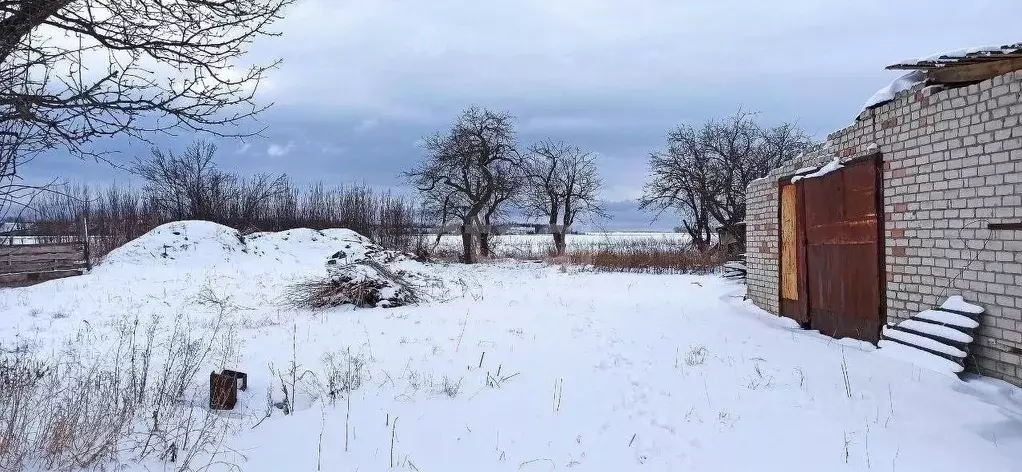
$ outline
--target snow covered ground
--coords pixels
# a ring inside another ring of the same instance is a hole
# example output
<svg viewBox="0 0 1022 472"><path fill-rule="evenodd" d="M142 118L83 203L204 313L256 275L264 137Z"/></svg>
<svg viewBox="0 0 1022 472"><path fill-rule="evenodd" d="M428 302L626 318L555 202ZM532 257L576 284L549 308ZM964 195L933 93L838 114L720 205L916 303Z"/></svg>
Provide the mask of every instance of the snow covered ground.
<svg viewBox="0 0 1022 472"><path fill-rule="evenodd" d="M993 380L961 381L883 356L869 344L834 340L802 330L743 301L741 284L705 276L588 273L536 263L421 266L446 284L429 289L432 303L389 309L290 310L281 305L289 283L325 273L324 261L338 250L357 250L365 240L346 230L299 230L240 239L231 231L205 222L166 226L113 254L90 274L24 288L0 290L0 347L23 346L49 359L71 348L81 360L108 358L123 327L138 320L168 340L180 325L196 336L221 333L191 386L189 408L205 416L206 371L225 367L249 373L249 385L235 411L211 416L228 427L222 439L192 459L195 469L263 471L549 471L553 470L766 471L1011 471L1022 465L1022 391ZM127 469L174 470L151 454L138 465L127 451L120 456ZM282 384L293 392L294 412L288 416L271 404L283 401ZM351 394L329 395L338 372L342 381L355 386Z"/></svg>

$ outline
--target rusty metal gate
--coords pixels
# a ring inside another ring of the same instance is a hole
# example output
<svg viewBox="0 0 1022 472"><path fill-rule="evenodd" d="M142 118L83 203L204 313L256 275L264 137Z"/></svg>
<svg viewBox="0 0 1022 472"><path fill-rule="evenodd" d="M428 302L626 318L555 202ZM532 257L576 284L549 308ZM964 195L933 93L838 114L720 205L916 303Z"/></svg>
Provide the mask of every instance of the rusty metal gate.
<svg viewBox="0 0 1022 472"><path fill-rule="evenodd" d="M880 182L879 155L846 164L842 169L820 177L800 180L797 184L781 187L781 225L782 313L830 336L838 338L849 337L874 343L878 341L884 315L884 297L885 281L882 237L882 186ZM785 222L785 191L792 192L796 207L794 222ZM784 288L785 272L795 273L793 287ZM795 233L794 237L785 238L784 232ZM785 250L786 242L791 249Z"/></svg>

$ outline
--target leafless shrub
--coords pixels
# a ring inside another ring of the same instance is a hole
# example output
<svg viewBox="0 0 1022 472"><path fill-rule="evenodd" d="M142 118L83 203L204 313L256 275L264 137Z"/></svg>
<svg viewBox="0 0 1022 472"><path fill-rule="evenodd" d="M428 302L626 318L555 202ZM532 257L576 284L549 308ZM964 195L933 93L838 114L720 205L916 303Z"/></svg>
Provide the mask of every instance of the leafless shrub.
<svg viewBox="0 0 1022 472"><path fill-rule="evenodd" d="M191 219L230 222L235 226L247 226L253 224L259 210L284 192L285 176L264 174L256 175L247 180L218 168L215 163L216 146L210 142L198 141L179 154L154 148L149 159L136 159L132 170L144 180L146 197L159 215L171 220Z"/></svg>

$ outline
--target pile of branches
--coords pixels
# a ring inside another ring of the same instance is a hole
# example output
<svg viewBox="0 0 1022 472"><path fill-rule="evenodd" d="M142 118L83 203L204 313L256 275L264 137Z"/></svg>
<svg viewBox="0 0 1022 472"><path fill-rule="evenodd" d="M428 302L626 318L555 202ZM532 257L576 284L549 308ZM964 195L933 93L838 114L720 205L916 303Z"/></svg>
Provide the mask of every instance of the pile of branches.
<svg viewBox="0 0 1022 472"><path fill-rule="evenodd" d="M395 251L382 251L357 261L344 264L337 264L337 254L328 261L328 277L304 281L292 286L288 294L287 305L293 308L321 309L347 305L352 305L359 308L392 308L422 302L420 285L413 282L419 275L402 270L391 270L385 263L407 260L406 256Z"/></svg>

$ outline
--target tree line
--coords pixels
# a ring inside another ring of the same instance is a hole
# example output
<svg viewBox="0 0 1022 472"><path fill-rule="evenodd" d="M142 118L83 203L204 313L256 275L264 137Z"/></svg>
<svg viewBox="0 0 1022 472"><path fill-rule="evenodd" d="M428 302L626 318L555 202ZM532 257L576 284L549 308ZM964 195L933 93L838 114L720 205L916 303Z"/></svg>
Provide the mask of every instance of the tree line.
<svg viewBox="0 0 1022 472"><path fill-rule="evenodd" d="M599 196L602 186L594 153L561 141L546 140L526 146L517 142L513 117L506 112L473 107L464 111L449 130L424 139L425 158L403 176L417 189L425 205L425 214L443 226L455 222L461 231L463 260L470 263L490 253L489 240L493 223L510 209L517 209L528 217L541 218L550 224L555 256L565 254L567 230L582 217L607 217ZM755 114L740 111L725 120L711 120L699 126L681 125L668 133L666 147L649 153L648 164L650 174L638 204L659 216L666 212L678 217L697 251L710 250L717 230L732 234L744 247L744 231L740 227L746 215L745 191L750 183L808 150L814 143L810 136L793 122L764 127L755 121Z"/></svg>
<svg viewBox="0 0 1022 472"><path fill-rule="evenodd" d="M423 251L418 225L422 218L418 205L413 199L386 191L377 191L364 184L328 185L321 182L302 186L284 174L259 174L247 176L221 169L216 163L217 149L213 143L198 141L179 153L154 148L146 158L136 158L130 168L143 182L138 188L112 186L91 188L84 185L59 186L41 194L31 205L31 224L27 233L51 242L78 238L87 232L94 243L96 255L100 255L143 234L164 223L183 220L204 220L219 223L246 233L261 231L279 231L296 228L326 229L344 227L360 233L385 246L405 251Z"/></svg>

